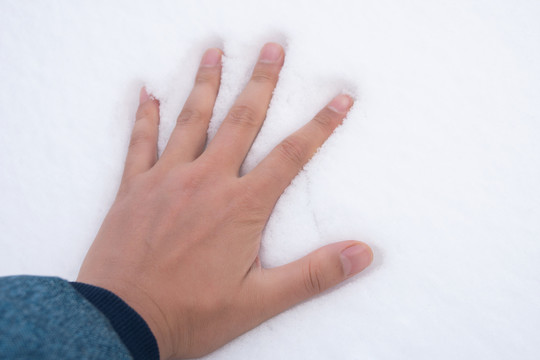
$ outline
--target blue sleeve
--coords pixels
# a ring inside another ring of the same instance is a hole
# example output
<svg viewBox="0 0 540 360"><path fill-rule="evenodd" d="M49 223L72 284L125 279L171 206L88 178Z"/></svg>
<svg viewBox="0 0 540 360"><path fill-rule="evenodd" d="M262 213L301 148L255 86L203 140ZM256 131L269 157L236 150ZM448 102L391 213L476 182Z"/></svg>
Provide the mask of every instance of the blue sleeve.
<svg viewBox="0 0 540 360"><path fill-rule="evenodd" d="M54 277L20 276L0 277L0 359L159 359L157 344L148 326L138 314L117 296L106 290L86 284L70 283L62 279Z"/></svg>

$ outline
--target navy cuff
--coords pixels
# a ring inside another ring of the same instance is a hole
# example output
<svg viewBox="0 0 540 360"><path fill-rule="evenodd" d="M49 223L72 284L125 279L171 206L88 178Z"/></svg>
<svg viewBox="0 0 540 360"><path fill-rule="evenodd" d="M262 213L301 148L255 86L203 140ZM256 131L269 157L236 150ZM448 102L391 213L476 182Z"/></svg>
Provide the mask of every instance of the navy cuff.
<svg viewBox="0 0 540 360"><path fill-rule="evenodd" d="M144 319L118 296L108 290L88 284L77 282L69 282L76 290L102 313L110 322L115 331L135 360L144 359L159 360L159 351L156 339Z"/></svg>

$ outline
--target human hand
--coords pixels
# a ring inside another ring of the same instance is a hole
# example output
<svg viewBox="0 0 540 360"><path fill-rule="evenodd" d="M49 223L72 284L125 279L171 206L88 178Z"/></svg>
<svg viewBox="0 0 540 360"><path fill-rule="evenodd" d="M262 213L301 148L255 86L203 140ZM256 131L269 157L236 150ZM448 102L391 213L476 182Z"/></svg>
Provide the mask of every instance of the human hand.
<svg viewBox="0 0 540 360"><path fill-rule="evenodd" d="M142 90L122 180L117 196L80 270L78 281L108 289L118 295L145 319L157 340L161 358L190 358L205 355L288 308L339 283L367 267L372 262L372 252L368 246L358 241L343 241L325 246L292 263L272 269L262 268L258 258L262 231L279 197L292 180L345 117L353 101L346 95L337 96L309 122L282 142L248 174L239 177L239 169L262 124L284 60L284 51L278 44L268 43L262 50L249 82L232 107L215 136L205 149L208 125L220 84L222 51L210 48L202 59L193 90L187 100L162 156L158 160L157 145L159 114L159 102Z"/></svg>

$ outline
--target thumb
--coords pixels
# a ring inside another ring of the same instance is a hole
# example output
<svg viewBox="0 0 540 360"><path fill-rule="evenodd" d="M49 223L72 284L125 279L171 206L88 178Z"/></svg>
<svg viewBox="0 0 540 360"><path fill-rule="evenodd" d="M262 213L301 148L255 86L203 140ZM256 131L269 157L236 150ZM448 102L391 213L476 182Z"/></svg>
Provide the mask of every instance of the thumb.
<svg viewBox="0 0 540 360"><path fill-rule="evenodd" d="M262 278L259 283L262 301L264 308L263 312L266 318L274 316L294 305L324 291L329 288L334 286L358 273L364 269L372 262L373 254L368 245L357 241L343 241L322 247L300 259L285 265L271 269L264 269L261 273Z"/></svg>

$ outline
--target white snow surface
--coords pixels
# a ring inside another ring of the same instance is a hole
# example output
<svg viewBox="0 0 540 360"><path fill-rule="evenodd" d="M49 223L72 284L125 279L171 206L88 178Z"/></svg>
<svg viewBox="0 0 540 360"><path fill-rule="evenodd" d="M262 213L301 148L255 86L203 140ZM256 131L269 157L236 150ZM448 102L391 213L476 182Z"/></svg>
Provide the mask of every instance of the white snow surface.
<svg viewBox="0 0 540 360"><path fill-rule="evenodd" d="M286 61L265 122L241 171L248 172L284 137L311 119L333 96L344 90L358 99L347 118L282 195L264 233L261 256L265 267L287 263L327 243L350 239L364 240L374 248L375 264L359 276L276 317L205 358L217 359L540 359L540 2L533 0L395 1L217 1L0 1L0 275L19 274L57 275L74 281L81 262L113 200L119 182L141 86L145 84L161 101L160 150L164 145L191 87L200 57L207 47L218 46L225 51L222 84L209 131L210 139L248 79L261 46L267 41L280 42L286 49Z"/></svg>

